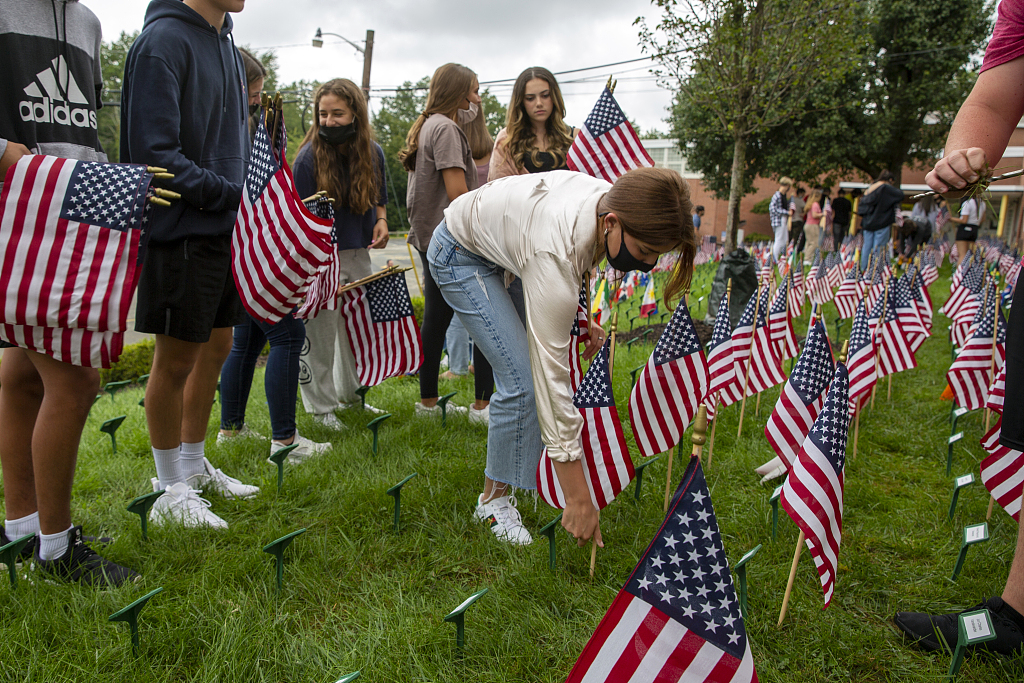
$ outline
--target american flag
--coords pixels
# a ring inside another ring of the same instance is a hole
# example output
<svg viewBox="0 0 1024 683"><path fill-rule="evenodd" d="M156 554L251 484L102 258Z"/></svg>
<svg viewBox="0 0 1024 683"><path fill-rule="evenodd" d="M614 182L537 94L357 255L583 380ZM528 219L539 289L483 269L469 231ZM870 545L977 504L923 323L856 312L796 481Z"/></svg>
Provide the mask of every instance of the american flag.
<svg viewBox="0 0 1024 683"><path fill-rule="evenodd" d="M28 155L10 168L0 199L0 244L4 244L0 264L0 291L4 292L0 339L68 363L91 367L108 367L120 354L128 315L139 272L137 263L141 230L147 221L147 196L152 178L145 166L81 161L42 155Z"/></svg>
<svg viewBox="0 0 1024 683"><path fill-rule="evenodd" d="M650 456L670 450L676 445L708 393L709 371L704 353L686 305L679 303L645 367L640 373L630 395L629 412L633 433L642 456Z"/></svg>
<svg viewBox="0 0 1024 683"><path fill-rule="evenodd" d="M790 315L794 317L800 317L802 313L802 306L804 299L804 279L802 266L794 266L790 271L790 282L788 296L788 306Z"/></svg>
<svg viewBox="0 0 1024 683"><path fill-rule="evenodd" d="M581 440L583 451L582 463L585 477L593 502L598 509L603 509L633 480L634 468L628 452L614 400L609 367L609 351L611 343L610 338L594 358L574 396L573 402L583 417ZM538 492L543 500L554 508L565 508L565 500L552 463L545 448L538 464L537 476Z"/></svg>
<svg viewBox="0 0 1024 683"><path fill-rule="evenodd" d="M827 277L831 288L839 287L842 284L844 277L842 262L837 253L833 252L829 252L825 258L825 265L827 269Z"/></svg>
<svg viewBox="0 0 1024 683"><path fill-rule="evenodd" d="M924 324L917 306L910 290L914 287L909 272L900 277L893 280L896 289L895 298L895 304L899 322L911 346L911 350L915 353L928 337L928 331Z"/></svg>
<svg viewBox="0 0 1024 683"><path fill-rule="evenodd" d="M1005 282L1008 287L1015 287L1022 265L1021 258L1018 257L1006 273Z"/></svg>
<svg viewBox="0 0 1024 683"><path fill-rule="evenodd" d="M998 371L994 380L988 390L988 398L986 402L986 407L1002 415L1005 396L1005 382L1006 368L1005 363Z"/></svg>
<svg viewBox="0 0 1024 683"><path fill-rule="evenodd" d="M653 160L647 152L610 91L606 86L567 154L567 164L570 170L582 172L611 182L631 169L654 166Z"/></svg>
<svg viewBox="0 0 1024 683"><path fill-rule="evenodd" d="M568 678L566 683L618 683L624 681L669 681L687 683L754 683L758 680L749 643L700 459L692 457L670 505L667 517L585 647Z"/></svg>
<svg viewBox="0 0 1024 683"><path fill-rule="evenodd" d="M913 284L909 288L922 321L928 334L931 334L933 323L933 309L929 293L920 270L914 274Z"/></svg>
<svg viewBox="0 0 1024 683"><path fill-rule="evenodd" d="M854 407L861 397L867 398L877 381L875 344L872 337L865 306L865 302L861 299L854 317L848 349L848 374L850 386L849 391L851 402L851 413L855 412Z"/></svg>
<svg viewBox="0 0 1024 683"><path fill-rule="evenodd" d="M980 473L982 482L996 500L1013 519L1019 523L1022 493L1024 493L1024 453L999 444L1001 432L1001 417L995 425L981 440L981 445L990 455L980 463Z"/></svg>
<svg viewBox="0 0 1024 683"><path fill-rule="evenodd" d="M416 372L422 363L422 344L404 275L395 273L344 292L341 296L341 311L355 360L358 379L362 386L375 386L388 378Z"/></svg>
<svg viewBox="0 0 1024 683"><path fill-rule="evenodd" d="M778 349L770 339L767 322L767 312L769 289L763 288L760 298L760 303L756 312L756 326L753 325L754 312L749 303L733 333L734 351L734 361L736 365L736 381L739 385L741 395L745 386L747 396L753 395L785 381Z"/></svg>
<svg viewBox="0 0 1024 683"><path fill-rule="evenodd" d="M984 408L987 401L989 385L996 379L991 374L994 368L997 372L1002 368L1005 359L1006 323L1001 311L996 312L998 301L993 296L973 335L962 348L947 373L947 379L954 394L957 405L972 410ZM998 324L994 322L998 315Z"/></svg>
<svg viewBox="0 0 1024 683"><path fill-rule="evenodd" d="M587 309L587 291L582 287L579 296L576 316L571 327L570 335L571 339L570 348L570 385L573 392L577 390L582 380L583 374L579 351L579 345L583 344L585 339L589 334L589 321Z"/></svg>
<svg viewBox="0 0 1024 683"><path fill-rule="evenodd" d="M876 334L876 344L879 357L879 369L882 377L913 368L917 367L916 358L897 316L895 285L893 281L887 296L880 303L883 309L880 314L880 330Z"/></svg>
<svg viewBox="0 0 1024 683"><path fill-rule="evenodd" d="M810 301L820 306L833 298L833 290L828 275L828 268L822 262L816 270L812 267L815 271L813 277L808 275L808 290Z"/></svg>
<svg viewBox="0 0 1024 683"><path fill-rule="evenodd" d="M705 401L709 421L714 418L719 400L728 405L742 399L741 389L735 381L735 365L733 357L733 343L731 333L730 303L728 297L723 297L719 305L711 338L708 349L707 363L709 370L709 382L708 397Z"/></svg>
<svg viewBox="0 0 1024 683"><path fill-rule="evenodd" d="M338 305L337 291L339 287L341 270L336 249L331 252L326 264L321 266L308 288L305 299L295 314L296 318L304 320L314 319L321 310L336 310ZM332 203L323 197L318 197L305 203L307 209L315 216L334 222L334 212ZM337 245L336 225L331 230L331 245Z"/></svg>
<svg viewBox="0 0 1024 683"><path fill-rule="evenodd" d="M989 281L981 287L987 290L983 294L980 290L970 296L956 311L952 318L952 323L950 327L950 337L956 346L961 346L965 344L973 332L973 328L980 322L980 318L983 313L988 301L995 295L996 290L994 281ZM973 285L972 275L968 274L964 281L969 286ZM987 273L984 279L988 280Z"/></svg>
<svg viewBox="0 0 1024 683"><path fill-rule="evenodd" d="M773 411L766 424L765 433L769 443L786 464L788 469L792 468L801 447L825 400L825 393L834 371L832 352L824 324L819 320L809 331L803 351L783 389Z"/></svg>
<svg viewBox="0 0 1024 683"><path fill-rule="evenodd" d="M833 595L842 530L845 457L849 423L848 397L849 381L846 367L838 362L823 408L816 419L783 486L780 503L794 522L804 533L807 545L816 565L824 594L825 608L829 606Z"/></svg>
<svg viewBox="0 0 1024 683"><path fill-rule="evenodd" d="M286 159L271 147L269 135L261 117L253 142L253 147L232 239L232 260L234 278L243 305L254 318L270 323L276 323L301 303L309 285L321 267L327 263L334 249L330 243L331 221L313 216L300 201Z"/></svg>
<svg viewBox="0 0 1024 683"><path fill-rule="evenodd" d="M920 273L926 287L934 283L939 278L934 256L930 251L926 251L921 260L921 269Z"/></svg>
<svg viewBox="0 0 1024 683"><path fill-rule="evenodd" d="M713 237L705 235L702 238L701 244L694 259L694 265L700 265L714 260L715 251L716 245Z"/></svg>
<svg viewBox="0 0 1024 683"><path fill-rule="evenodd" d="M779 346L780 358L793 358L799 354L799 349L792 323L792 318L789 312L788 301L789 278L784 278L782 283L769 310L768 318L771 341Z"/></svg>
<svg viewBox="0 0 1024 683"><path fill-rule="evenodd" d="M848 271L837 292L834 297L834 301L840 319L844 319L851 318L855 315L857 304L860 298L860 289L858 283L860 274L858 265L854 264L852 268Z"/></svg>
<svg viewBox="0 0 1024 683"><path fill-rule="evenodd" d="M976 296L982 289L985 279L985 268L983 264L977 264L968 268L956 286L952 286L950 297L939 311L951 319L956 318L960 312L960 309L971 304Z"/></svg>

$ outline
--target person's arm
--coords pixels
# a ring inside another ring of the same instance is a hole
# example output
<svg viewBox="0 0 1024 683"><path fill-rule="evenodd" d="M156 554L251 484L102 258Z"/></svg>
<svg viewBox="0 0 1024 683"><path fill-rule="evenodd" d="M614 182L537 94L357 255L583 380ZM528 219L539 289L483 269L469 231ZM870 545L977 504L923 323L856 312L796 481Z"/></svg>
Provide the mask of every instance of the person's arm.
<svg viewBox="0 0 1024 683"><path fill-rule="evenodd" d="M819 220L825 214L821 211L819 203L815 202L816 203L812 203L809 209L809 214L811 218L815 220Z"/></svg>
<svg viewBox="0 0 1024 683"><path fill-rule="evenodd" d="M522 170L517 169L515 164L508 152L507 147L508 138L506 129L502 129L496 138L492 151L489 163L488 178L488 182L504 177L523 174Z"/></svg>
<svg viewBox="0 0 1024 683"><path fill-rule="evenodd" d="M377 178L380 189L376 209L375 222L371 242L368 248L381 249L385 248L389 239L387 219L387 209L388 197L385 180L385 174L383 149L374 142L374 149L376 153L376 168Z"/></svg>
<svg viewBox="0 0 1024 683"><path fill-rule="evenodd" d="M926 182L933 191L946 194L953 188L960 189L977 180L981 172L990 171L992 165L1001 159L1011 134L1024 114L1024 56L984 71L979 76L971 92L958 112L947 138L943 157L926 176Z"/></svg>
<svg viewBox="0 0 1024 683"><path fill-rule="evenodd" d="M31 151L25 146L13 141L0 139L0 151L0 182L3 182L9 168L24 156L30 155Z"/></svg>
<svg viewBox="0 0 1024 683"><path fill-rule="evenodd" d="M457 168L447 168L442 170L442 176L449 201L453 201L458 197L468 192L468 187L466 182L464 169L456 167Z"/></svg>

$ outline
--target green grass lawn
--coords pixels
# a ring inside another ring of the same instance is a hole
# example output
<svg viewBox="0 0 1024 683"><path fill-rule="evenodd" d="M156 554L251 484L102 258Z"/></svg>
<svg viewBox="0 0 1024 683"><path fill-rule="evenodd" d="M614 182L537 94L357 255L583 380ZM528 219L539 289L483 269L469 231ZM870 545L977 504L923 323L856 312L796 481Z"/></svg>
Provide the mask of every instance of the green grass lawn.
<svg viewBox="0 0 1024 683"><path fill-rule="evenodd" d="M481 485L487 430L455 417L447 423L413 416L417 380L403 377L371 390L368 399L395 415L381 428L381 453L373 457L367 415L341 413L348 429L334 438L300 410L299 429L316 440L333 440L334 450L323 458L289 469L279 495L266 441L215 446L219 403L210 424L207 453L217 467L264 489L254 501L211 500L231 528L222 532L151 528L149 542L142 542L138 519L124 508L132 498L148 491L153 469L138 388L97 401L83 436L74 499L75 520L91 534L103 529L117 538L104 554L143 573L140 584L106 592L26 580L13 593L0 574L0 681L273 681L330 683L357 668L365 681L562 681L661 522L666 458L648 468L639 503L630 487L601 514L606 548L598 553L596 576L588 577L589 552L558 533L558 571L549 572L546 540L521 549L501 544L471 514ZM953 610L1000 592L1013 554L1017 525L998 507L990 523L991 541L972 548L958 582L949 581L964 525L984 520L988 497L980 483L963 490L954 522L946 521L954 476L977 470L984 416L974 413L959 420L966 437L955 447L953 477L944 475L950 404L939 400L950 355L944 318L936 314L935 332L918 353L920 368L895 376L890 402L882 384L874 409L861 419L858 456L848 458L843 537L835 598L826 612L813 562L804 552L785 625L775 627L798 531L783 512L777 542L770 540L770 486L760 486L752 469L773 455L762 432L779 388L762 398L759 417L749 400L742 439L735 439L739 406L722 410L708 480L728 556L733 562L758 543L765 546L749 566L749 637L761 681L943 681L951 658L906 646L890 621L895 610ZM959 681L1024 681L1024 659L968 656ZM108 615L156 587L164 587L140 617L141 657L134 659L125 625L107 622ZM621 417L626 418L631 369L646 362L653 341L617 349L615 383ZM299 527L308 529L286 552L285 589L276 595L272 557L262 552L263 545ZM466 650L457 652L454 627L441 619L467 596L485 587L491 589L466 615ZM258 433L270 433L260 371L253 388L247 421ZM523 491L518 505L530 529L537 530L557 514ZM420 474L403 489L401 534L392 531L392 501L385 490L412 472ZM105 419L124 414L116 456L99 427ZM469 378L441 385L465 405L473 393ZM931 291L937 308L948 292L948 265ZM677 477L686 465L676 457Z"/></svg>

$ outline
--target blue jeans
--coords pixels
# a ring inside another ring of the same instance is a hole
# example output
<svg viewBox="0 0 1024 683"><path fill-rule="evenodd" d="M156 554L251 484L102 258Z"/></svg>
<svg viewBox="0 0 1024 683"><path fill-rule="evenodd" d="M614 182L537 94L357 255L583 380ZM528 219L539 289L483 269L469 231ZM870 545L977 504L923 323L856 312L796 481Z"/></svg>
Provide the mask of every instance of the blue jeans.
<svg viewBox="0 0 1024 683"><path fill-rule="evenodd" d="M456 375L467 375L471 358L472 348L469 335L458 316L454 316L446 333L445 342L449 359L448 363L449 371Z"/></svg>
<svg viewBox="0 0 1024 683"><path fill-rule="evenodd" d="M891 229L887 227L880 230L872 231L863 230L864 239L861 254L860 266L862 270L866 268L870 254L875 251L876 259L884 254L884 250L889 244Z"/></svg>
<svg viewBox="0 0 1024 683"><path fill-rule="evenodd" d="M475 343L492 365L496 390L491 399L485 475L494 481L525 489L536 489L536 470L543 447L537 415L526 330L503 280L504 271L496 265L462 247L450 234L443 221L434 232L427 254L431 274L446 301L460 319Z"/></svg>
<svg viewBox="0 0 1024 683"><path fill-rule="evenodd" d="M299 373L299 358L305 339L305 324L290 313L276 324L272 325L249 317L248 321L234 327L232 349L221 370L221 430L238 430L244 425L246 406L258 357L268 340L270 349L265 375L265 389L274 440L288 439L296 433L295 420Z"/></svg>

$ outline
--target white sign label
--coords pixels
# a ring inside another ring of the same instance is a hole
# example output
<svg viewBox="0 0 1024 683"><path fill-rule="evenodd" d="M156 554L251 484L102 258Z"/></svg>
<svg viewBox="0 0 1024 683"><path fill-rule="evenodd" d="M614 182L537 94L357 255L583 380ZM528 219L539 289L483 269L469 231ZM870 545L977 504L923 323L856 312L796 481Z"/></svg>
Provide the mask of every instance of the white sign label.
<svg viewBox="0 0 1024 683"><path fill-rule="evenodd" d="M747 561L751 558L758 552L759 548L755 548L743 556L737 564L737 565L741 565Z"/></svg>
<svg viewBox="0 0 1024 683"><path fill-rule="evenodd" d="M988 612L980 612L964 615L962 618L964 625L968 643L980 639L984 639L992 635L992 630Z"/></svg>
<svg viewBox="0 0 1024 683"><path fill-rule="evenodd" d="M963 438L963 431L949 437L948 442L949 444L953 444Z"/></svg>
<svg viewBox="0 0 1024 683"><path fill-rule="evenodd" d="M960 488L967 485L973 483L975 479L973 474L967 474L956 479L956 488Z"/></svg>
<svg viewBox="0 0 1024 683"><path fill-rule="evenodd" d="M775 489L772 495L770 500L773 501L778 499L781 495L783 487L781 484L780 486Z"/></svg>
<svg viewBox="0 0 1024 683"><path fill-rule="evenodd" d="M961 417L967 413L968 409L964 407L960 407L953 412L954 417L957 418Z"/></svg>
<svg viewBox="0 0 1024 683"><path fill-rule="evenodd" d="M982 523L976 525L965 527L964 534L964 543L970 543L985 540L988 536L987 523Z"/></svg>

